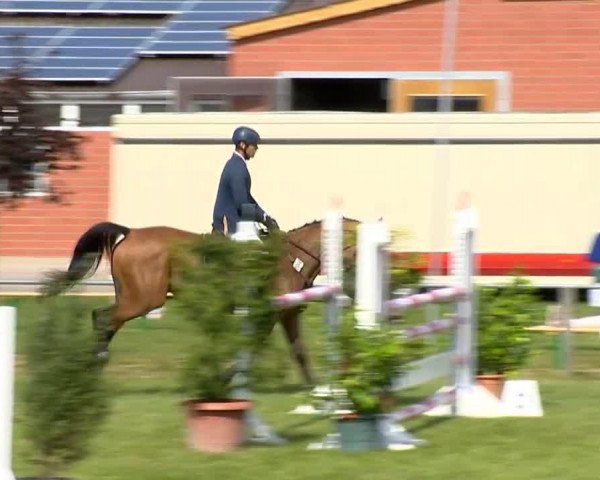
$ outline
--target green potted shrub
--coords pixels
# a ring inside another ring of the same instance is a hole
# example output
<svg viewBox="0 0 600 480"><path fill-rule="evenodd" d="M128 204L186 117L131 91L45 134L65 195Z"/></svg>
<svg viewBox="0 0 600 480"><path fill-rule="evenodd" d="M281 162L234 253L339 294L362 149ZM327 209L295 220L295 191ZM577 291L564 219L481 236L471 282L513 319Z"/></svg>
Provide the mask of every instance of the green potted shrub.
<svg viewBox="0 0 600 480"><path fill-rule="evenodd" d="M389 324L382 324L378 329L359 329L355 327L355 321L352 314L345 314L342 320L335 344L337 351L335 358L336 385L346 393L340 403L340 407L345 408L352 413L339 415L336 419L337 427L341 440L341 449L349 451L384 448L386 444L379 425L380 417L394 405L392 387L394 380L405 372L408 364L418 353L418 347L402 338Z"/></svg>
<svg viewBox="0 0 600 480"><path fill-rule="evenodd" d="M49 479L61 474L70 464L83 458L88 453L89 441L101 425L108 412L109 394L102 377L102 367L95 353L95 338L86 320L87 311L80 301L73 297L56 297L42 300L42 312L39 318L33 319L25 339L25 353L28 375L24 391L24 419L26 434L33 447L33 461L37 466L40 478Z"/></svg>
<svg viewBox="0 0 600 480"><path fill-rule="evenodd" d="M506 375L516 371L523 366L529 357L531 350L531 338L525 328L532 325L539 314L538 300L534 294L530 282L520 277L514 277L510 284L501 288L484 287L479 289L478 294L477 355L477 381L495 395L499 397Z"/></svg>
<svg viewBox="0 0 600 480"><path fill-rule="evenodd" d="M230 451L240 446L244 438L244 414L253 406L249 400L231 398L236 385L232 378L236 360L243 351L255 357L264 347L272 326L274 310L272 305L273 287L272 283L280 256L281 241L278 235L272 235L263 242L235 242L223 236L206 235L176 253L179 280L175 300L176 311L194 326L194 342L182 373L182 387L187 399L184 403L186 410L189 446L202 451L219 452ZM240 314L240 307L245 307L246 315ZM246 382L251 377L247 371Z"/></svg>

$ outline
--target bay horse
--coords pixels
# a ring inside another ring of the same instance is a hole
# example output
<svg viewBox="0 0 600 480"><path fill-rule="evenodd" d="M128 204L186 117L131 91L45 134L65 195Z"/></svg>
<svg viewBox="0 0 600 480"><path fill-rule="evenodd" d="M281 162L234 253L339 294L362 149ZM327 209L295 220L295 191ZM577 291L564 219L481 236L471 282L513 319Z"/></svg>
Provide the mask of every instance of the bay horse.
<svg viewBox="0 0 600 480"><path fill-rule="evenodd" d="M195 240L200 234L164 226L132 228L109 222L101 222L92 226L78 239L67 271L48 271L42 295L55 295L63 292L95 273L104 255L109 259L114 284L115 300L113 305L92 311L92 324L98 339L97 353L100 357L107 361L109 343L125 322L145 314L164 305L169 292L177 295L172 266L172 248L176 243ZM277 294L289 293L312 286L321 266L321 221L314 221L285 233L284 237L287 244L279 264L276 285ZM313 379L301 334L299 319L303 307L299 306L279 311L273 321L272 329L278 319L281 323L293 356L307 385L313 385ZM343 218L344 239L355 231L359 221ZM355 244L343 246L343 255L346 260L353 258L356 250ZM299 272L292 265L298 257L304 265Z"/></svg>

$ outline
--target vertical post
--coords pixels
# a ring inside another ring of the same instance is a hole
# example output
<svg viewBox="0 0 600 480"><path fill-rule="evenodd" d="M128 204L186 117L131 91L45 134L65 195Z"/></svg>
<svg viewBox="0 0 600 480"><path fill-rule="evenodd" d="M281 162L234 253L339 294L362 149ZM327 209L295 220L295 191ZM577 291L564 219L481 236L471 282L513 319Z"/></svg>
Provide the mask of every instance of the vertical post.
<svg viewBox="0 0 600 480"><path fill-rule="evenodd" d="M559 290L560 300L561 324L565 329L562 335L562 366L569 374L571 371L571 319L574 318L573 306L575 301L575 289L571 287L564 287Z"/></svg>
<svg viewBox="0 0 600 480"><path fill-rule="evenodd" d="M341 213L336 210L332 210L325 216L321 232L322 256L322 263L325 277L328 285L342 287L343 283L342 273L343 269L343 259L342 255L343 245L343 221ZM338 328L339 320L338 310L339 306L338 299L340 295L336 294L329 299L326 304L326 319L328 330L328 334L332 334L334 330Z"/></svg>
<svg viewBox="0 0 600 480"><path fill-rule="evenodd" d="M336 209L332 209L324 216L321 232L321 257L323 272L328 286L336 286L340 288L340 292L333 295L326 301L324 308L326 326L327 348L326 354L331 365L336 364L339 360L337 351L334 346L334 337L339 329L340 319L340 298L342 294L341 289L343 285L343 218L341 212ZM325 403L327 409L335 409L335 404L332 387L334 383L333 369L328 369L328 377L330 400Z"/></svg>
<svg viewBox="0 0 600 480"><path fill-rule="evenodd" d="M459 403L463 397L463 393L474 384L474 375L476 371L477 345L476 335L477 329L473 306L474 302L474 288L473 283L474 263L473 259L475 222L476 223L474 208L466 208L456 212L454 224L454 249L452 257L451 271L456 285L463 287L466 291L466 296L457 303L457 314L460 321L456 329L455 338L455 350L458 362L455 368L454 384L457 389L455 399L454 414L461 410Z"/></svg>
<svg viewBox="0 0 600 480"><path fill-rule="evenodd" d="M279 445L287 442L275 433L268 424L266 424L253 408L251 411L247 411L245 420L247 425L253 432L252 440L262 443ZM251 361L251 355L249 351L244 350L239 352L236 364L236 376L235 380L238 384L235 390L236 397L250 401L251 395L248 385L249 381L249 373ZM230 237L235 241L247 242L248 241L261 241L254 221L242 220L237 223L237 231ZM246 306L240 306L236 308L236 314L240 316L242 323L241 327L244 334L248 335L252 334L251 327L247 319L248 309Z"/></svg>
<svg viewBox="0 0 600 480"><path fill-rule="evenodd" d="M358 328L376 328L384 314L384 300L388 297L389 275L388 263L389 257L388 246L391 240L390 230L383 222L368 224L360 224L358 228L358 243L356 277L356 319Z"/></svg>
<svg viewBox="0 0 600 480"><path fill-rule="evenodd" d="M250 395L248 388L248 382L250 363L250 353L247 351L241 351L238 355L236 370L236 382L238 382L238 386L236 389L236 393L240 398L249 399ZM231 238L235 241L247 242L248 241L260 241L254 222L242 220L238 222L236 231ZM247 319L248 310L246 306L237 306L235 312L242 320L241 328L245 336L251 334L249 330L249 325Z"/></svg>
<svg viewBox="0 0 600 480"><path fill-rule="evenodd" d="M457 303L457 313L460 320L456 330L456 351L461 361L457 364L456 373L455 384L458 388L469 387L473 384L474 374L476 370L476 323L473 308L473 299L474 291L472 279L473 269L473 257L472 253L474 232L470 229L464 232L463 237L463 261L461 267L457 272L457 280L460 286L466 289L466 296Z"/></svg>
<svg viewBox="0 0 600 480"><path fill-rule="evenodd" d="M0 367L1 371L0 378L0 480L14 480L11 466L12 454L12 432L13 410L14 384L14 370L16 323L16 310L14 307L0 306Z"/></svg>

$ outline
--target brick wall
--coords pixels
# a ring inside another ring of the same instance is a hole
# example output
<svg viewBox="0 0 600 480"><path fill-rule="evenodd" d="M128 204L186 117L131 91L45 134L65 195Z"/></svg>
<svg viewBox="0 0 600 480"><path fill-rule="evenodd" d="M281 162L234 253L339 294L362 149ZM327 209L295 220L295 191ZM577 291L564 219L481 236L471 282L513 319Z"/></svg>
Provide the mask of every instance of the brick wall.
<svg viewBox="0 0 600 480"><path fill-rule="evenodd" d="M509 71L512 75L512 109L520 111L584 111L600 109L600 91L597 80L600 76L600 1L550 1L466 0L460 2L459 23L456 44L455 70ZM440 71L443 7L441 1L417 1L407 4L251 38L234 45L229 67L231 76L274 75L282 71Z"/></svg>
<svg viewBox="0 0 600 480"><path fill-rule="evenodd" d="M24 198L17 208L11 209L0 206L0 256L35 256L39 257L70 256L75 243L81 234L94 223L106 220L108 216L109 186L109 160L111 141L111 133L106 131L85 131L79 133L86 138L82 148L82 157L77 170L56 172L52 181L58 182L68 192L63 197L61 203L52 203L42 198Z"/></svg>

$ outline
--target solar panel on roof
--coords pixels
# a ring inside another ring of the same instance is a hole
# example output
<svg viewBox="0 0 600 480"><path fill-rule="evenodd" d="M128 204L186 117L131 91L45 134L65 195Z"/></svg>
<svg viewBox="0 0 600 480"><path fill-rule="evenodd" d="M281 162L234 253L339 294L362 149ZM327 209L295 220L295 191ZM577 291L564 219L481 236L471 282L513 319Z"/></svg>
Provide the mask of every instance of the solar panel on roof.
<svg viewBox="0 0 600 480"><path fill-rule="evenodd" d="M103 1L98 0L92 1L64 0L60 1L48 0L22 0L10 2L0 2L0 11L7 12L52 13L107 13L118 12L125 13L129 12L134 13L178 13L183 7L184 1L145 0Z"/></svg>
<svg viewBox="0 0 600 480"><path fill-rule="evenodd" d="M125 37L136 37L149 38L157 31L157 27L79 27L75 33L76 36L82 37L95 36L116 38Z"/></svg>
<svg viewBox="0 0 600 480"><path fill-rule="evenodd" d="M230 1L225 0L221 1L211 1L196 2L195 5L189 10L196 12L200 11L205 12L256 12L267 13L272 11L273 7L277 6L279 2L275 1Z"/></svg>
<svg viewBox="0 0 600 480"><path fill-rule="evenodd" d="M54 57L62 57L67 58L71 57L88 58L126 58L131 55L125 55L128 54L133 53L134 49L130 47L90 48L82 47L70 47L59 46L55 47L51 47L45 56Z"/></svg>
<svg viewBox="0 0 600 480"><path fill-rule="evenodd" d="M223 30L229 23L224 21L219 22L211 21L205 21L183 22L175 21L170 23L168 30L163 30L164 34L171 32L185 32L204 31L208 31L212 30L217 31Z"/></svg>
<svg viewBox="0 0 600 480"><path fill-rule="evenodd" d="M123 59L119 57L115 58L93 58L93 64L90 64L87 58L59 58L47 57L35 62L34 66L37 68L46 68L50 67L55 68L75 68L88 67L90 66L100 68L120 68L123 63Z"/></svg>
<svg viewBox="0 0 600 480"><path fill-rule="evenodd" d="M55 34L63 28L61 27L55 27L35 26L31 26L25 25L23 26L1 26L0 29L2 36L6 35L25 34L45 36L51 35L51 36Z"/></svg>
<svg viewBox="0 0 600 480"><path fill-rule="evenodd" d="M214 30L198 30L194 31L186 31L182 32L178 31L169 31L162 35L159 41L162 42L202 42L219 40L222 41L225 39L225 32Z"/></svg>
<svg viewBox="0 0 600 480"><path fill-rule="evenodd" d="M244 11L226 12L222 11L216 12L200 12L197 11L193 12L186 12L179 15L175 21L179 22L184 21L222 21L230 24L263 17L268 12L248 12Z"/></svg>
<svg viewBox="0 0 600 480"><path fill-rule="evenodd" d="M55 81L62 81L66 80L77 81L107 81L112 79L118 71L118 69L108 69L104 68L92 69L82 69L81 67L76 69L68 68L46 69L32 69L28 76L33 79Z"/></svg>
<svg viewBox="0 0 600 480"><path fill-rule="evenodd" d="M49 40L52 36L40 36L24 37L16 41L12 39L8 36L3 36L5 37L0 37L0 48L24 48L39 47L45 45Z"/></svg>
<svg viewBox="0 0 600 480"><path fill-rule="evenodd" d="M24 0L8 2L0 2L0 12L21 11L32 12L102 14L112 13L125 16L132 14L172 13L170 20L161 27L111 27L92 26L88 27L0 26L0 74L15 61L14 53L2 38L19 32L25 35L20 52L30 60L32 78L61 80L113 80L119 72L142 54L165 55L228 54L230 46L225 34L225 27L234 23L270 16L286 0L200 0L196 1L136 0L94 0L90 1L68 0Z"/></svg>
<svg viewBox="0 0 600 480"><path fill-rule="evenodd" d="M185 2L178 1L180 2L158 1L154 2L144 1L137 2L133 1L105 1L98 9L98 11L128 12L139 12L176 13L180 11L183 3Z"/></svg>
<svg viewBox="0 0 600 480"><path fill-rule="evenodd" d="M85 11L92 2L86 1L65 1L41 0L35 1L24 0L16 2L12 2L12 5L8 8L3 7L2 10L7 11L19 11L36 12L65 11Z"/></svg>
<svg viewBox="0 0 600 480"><path fill-rule="evenodd" d="M203 42L156 42L147 50L154 49L160 51L173 53L178 52L184 53L192 51L197 52L227 52L229 49L229 42L222 40L221 41Z"/></svg>

